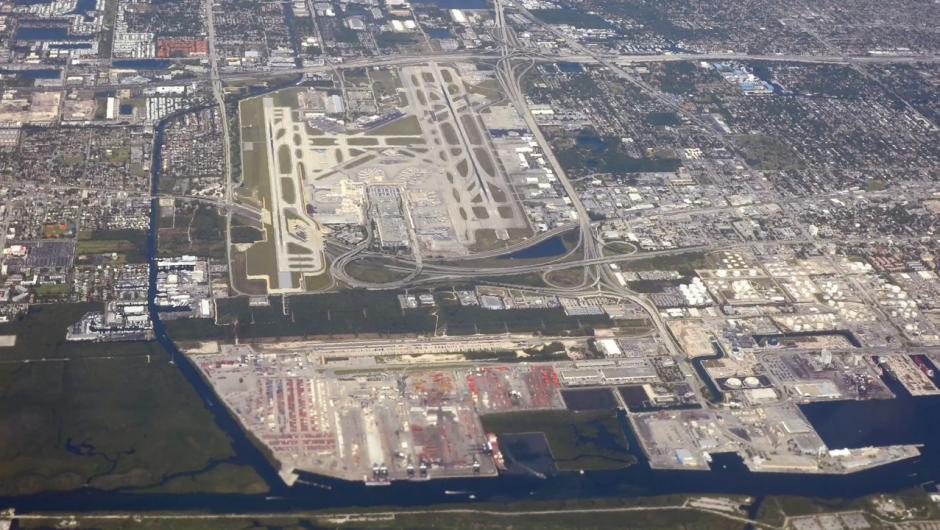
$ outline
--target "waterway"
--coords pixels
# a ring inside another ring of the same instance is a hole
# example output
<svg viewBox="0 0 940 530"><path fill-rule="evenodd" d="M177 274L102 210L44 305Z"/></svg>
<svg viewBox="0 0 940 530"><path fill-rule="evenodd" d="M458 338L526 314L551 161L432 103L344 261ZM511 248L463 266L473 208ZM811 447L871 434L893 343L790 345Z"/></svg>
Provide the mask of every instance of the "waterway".
<svg viewBox="0 0 940 530"><path fill-rule="evenodd" d="M61 70L57 69L45 69L23 70L14 70L0 69L0 74L8 75L11 74L18 74L23 79L58 79L61 75Z"/></svg>
<svg viewBox="0 0 940 530"><path fill-rule="evenodd" d="M172 64L172 60L158 59L129 59L125 60L114 60L111 65L116 68L124 68L149 70L168 69Z"/></svg>
<svg viewBox="0 0 940 530"><path fill-rule="evenodd" d="M18 497L0 497L0 508L12 507L21 513L42 512L140 511L279 512L353 506L422 506L466 501L470 499L446 494L447 490L476 495L476 501L497 502L602 497L629 497L684 493L767 495L829 496L853 497L908 488L940 478L940 431L934 421L940 411L940 396L914 398L896 388L897 400L816 403L801 407L828 446L834 448L907 443L925 443L922 457L847 475L770 474L750 472L737 455L715 453L711 471L651 470L622 410L619 417L638 464L622 470L556 474L543 479L533 475L505 475L498 478L469 478L396 483L388 487L369 487L364 484L301 473L301 481L290 488L283 484L273 466L250 440L232 414L221 403L196 369L167 336L155 303L156 269L151 267L148 306L154 325L155 338L170 354L182 374L195 389L218 427L231 438L236 455L225 462L252 466L271 486L270 493L259 495L205 494L141 494L132 490L104 491L88 488L66 492L50 492ZM158 191L164 122L156 130L152 192ZM159 212L155 200L152 206L147 251L151 260L156 257L156 233Z"/></svg>
<svg viewBox="0 0 940 530"><path fill-rule="evenodd" d="M476 10L482 10L487 8L484 0L433 0L433 3L440 9L453 9Z"/></svg>
<svg viewBox="0 0 940 530"><path fill-rule="evenodd" d="M700 378L705 384L711 395L709 399L712 403L719 403L722 399L722 393L717 384L708 373L702 363L706 361L722 359L725 355L723 350L716 340L712 337L711 343L716 355L708 356L702 356L692 359L692 363Z"/></svg>
<svg viewBox="0 0 940 530"><path fill-rule="evenodd" d="M17 29L15 37L18 40L41 41L91 41L93 37L81 35L70 35L67 27L21 27Z"/></svg>
<svg viewBox="0 0 940 530"><path fill-rule="evenodd" d="M559 236L554 236L532 246L499 257L499 259L517 259L540 258L559 256L564 254L567 250L561 237Z"/></svg>

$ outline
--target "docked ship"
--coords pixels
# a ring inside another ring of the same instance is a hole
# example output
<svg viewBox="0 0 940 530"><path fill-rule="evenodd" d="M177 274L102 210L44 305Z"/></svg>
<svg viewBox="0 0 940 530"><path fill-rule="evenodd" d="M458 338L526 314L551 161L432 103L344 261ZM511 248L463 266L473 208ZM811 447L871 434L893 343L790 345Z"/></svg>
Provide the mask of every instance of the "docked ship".
<svg viewBox="0 0 940 530"><path fill-rule="evenodd" d="M929 368L920 356L915 356L914 359L915 364L920 368L922 372L930 378L934 378L935 374L933 369Z"/></svg>
<svg viewBox="0 0 940 530"><path fill-rule="evenodd" d="M499 472L504 472L506 469L504 458L499 448L497 437L494 433L487 433L487 449L492 455L497 468Z"/></svg>
<svg viewBox="0 0 940 530"><path fill-rule="evenodd" d="M876 363L881 369L883 375L887 375L891 379L896 381L898 378L897 374L887 363L885 357L876 357L874 359Z"/></svg>

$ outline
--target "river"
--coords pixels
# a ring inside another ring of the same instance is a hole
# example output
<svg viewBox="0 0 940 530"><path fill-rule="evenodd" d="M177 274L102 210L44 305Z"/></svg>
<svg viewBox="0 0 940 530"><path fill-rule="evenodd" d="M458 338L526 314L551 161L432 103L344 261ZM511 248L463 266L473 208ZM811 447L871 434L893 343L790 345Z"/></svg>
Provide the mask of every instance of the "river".
<svg viewBox="0 0 940 530"><path fill-rule="evenodd" d="M922 457L847 475L774 474L750 472L738 456L730 454L713 454L712 471L651 470L622 411L619 413L629 442L639 463L623 470L559 474L543 479L531 475L511 474L493 478L470 478L395 483L384 488L302 473L300 482L291 487L284 485L276 471L241 428L231 413L223 406L196 369L167 336L155 303L157 270L151 266L148 305L157 341L169 352L183 376L193 386L221 430L230 435L236 456L226 462L252 466L271 486L271 492L261 495L217 494L147 494L130 491L104 491L88 488L65 492L50 492L18 497L0 497L0 507L14 507L18 512L165 511L197 510L207 512L267 513L354 506L421 506L468 501L467 495L474 494L477 502L499 502L600 497L630 497L681 493L858 497L872 493L898 491L940 478L940 431L933 422L940 411L940 397L910 397L902 389L892 388L900 397L895 400L830 402L802 406L803 411L830 448L909 443L925 443ZM155 132L152 192L158 191L164 121ZM157 250L156 234L159 211L155 199L151 209L147 256L153 261ZM468 493L460 496L445 494L449 490Z"/></svg>

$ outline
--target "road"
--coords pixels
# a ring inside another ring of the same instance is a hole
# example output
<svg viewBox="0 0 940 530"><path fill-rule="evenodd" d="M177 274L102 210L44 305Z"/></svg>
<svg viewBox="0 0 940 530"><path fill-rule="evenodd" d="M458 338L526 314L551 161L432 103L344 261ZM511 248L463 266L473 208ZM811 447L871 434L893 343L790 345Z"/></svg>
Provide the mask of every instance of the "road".
<svg viewBox="0 0 940 530"><path fill-rule="evenodd" d="M290 513L292 519L305 518L320 520L357 522L358 521L386 521L405 516L436 516L450 514L483 515L498 517L505 517L511 520L525 517L555 515L591 514L662 511L686 511L704 513L727 518L743 524L749 524L757 528L776 529L780 527L754 521L742 515L692 506L687 501L681 505L667 506L646 506L607 508L590 508L586 509L568 508L561 510L515 511L511 512L473 509L419 510L398 510L391 512L344 513L333 515L316 512L310 514ZM116 520L177 520L181 521L216 520L241 520L284 519L284 513L273 513L269 514L246 514L168 515L164 514L148 515L135 514L131 515L110 514L106 515L92 515L80 514L74 518L85 521ZM42 515L23 515L16 518L26 520L71 520L70 516L58 514L56 516Z"/></svg>
<svg viewBox="0 0 940 530"><path fill-rule="evenodd" d="M224 200L226 207L226 243L227 263L232 264L232 239L231 235L232 219L235 204L233 200L233 191L231 151L228 119L223 90L223 81L219 71L219 58L216 50L213 5L213 0L205 0L206 20L208 47L208 59L210 67L210 79L213 95L219 108L221 123L221 132L224 154L223 158L224 172L223 180ZM240 294L245 294L237 289L234 273L234 267L229 266L228 271L230 288Z"/></svg>

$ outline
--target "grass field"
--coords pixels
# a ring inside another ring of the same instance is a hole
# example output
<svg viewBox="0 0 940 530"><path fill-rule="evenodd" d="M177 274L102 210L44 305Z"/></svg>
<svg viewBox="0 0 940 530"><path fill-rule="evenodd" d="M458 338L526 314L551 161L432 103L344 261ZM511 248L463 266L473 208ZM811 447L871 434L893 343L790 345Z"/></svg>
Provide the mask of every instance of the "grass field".
<svg viewBox="0 0 940 530"><path fill-rule="evenodd" d="M280 90L270 93L268 97L272 98L276 107L288 107L295 109L299 107L298 96L301 93L307 90L307 88L301 87L294 87Z"/></svg>
<svg viewBox="0 0 940 530"><path fill-rule="evenodd" d="M583 268L570 268L572 269L567 269L549 272L544 278L550 283L562 287L571 287L579 285L584 281L584 272Z"/></svg>
<svg viewBox="0 0 940 530"><path fill-rule="evenodd" d="M475 233L476 242L468 248L473 252L479 252L495 250L517 244L521 242L525 239L534 235L531 229L511 229L507 230L510 240L499 240L494 229L478 229ZM505 260L491 259L486 260L480 259L475 260L471 260L474 267L480 264L477 262L485 262L487 267L500 267L505 266Z"/></svg>
<svg viewBox="0 0 940 530"><path fill-rule="evenodd" d="M231 231L232 243L238 244L239 243L252 243L263 239L264 233L259 229L252 226L232 226Z"/></svg>
<svg viewBox="0 0 940 530"><path fill-rule="evenodd" d="M242 149L242 165L244 186L250 196L259 202L264 201L266 205L270 205L270 185L268 171L268 159L263 104L263 97L257 97L242 101L239 107L239 122L241 129L241 141L243 145L250 143L251 149Z"/></svg>
<svg viewBox="0 0 940 530"><path fill-rule="evenodd" d="M418 118L416 116L410 115L398 119L369 131L365 134L372 136L412 136L421 135L422 132Z"/></svg>
<svg viewBox="0 0 940 530"><path fill-rule="evenodd" d="M265 281L259 280L247 280L247 252L240 252L233 249L231 262L232 272L232 278L235 288L240 292L253 295L267 294ZM263 238L263 232L260 236Z"/></svg>
<svg viewBox="0 0 940 530"><path fill-rule="evenodd" d="M635 246L627 242L613 241L605 244L602 248L603 255L605 256L628 255L633 253L637 250Z"/></svg>
<svg viewBox="0 0 940 530"><path fill-rule="evenodd" d="M385 139L386 145L393 146L423 145L424 145L428 142L424 138L420 137L390 137Z"/></svg>
<svg viewBox="0 0 940 530"><path fill-rule="evenodd" d="M289 146L285 145L281 145L278 149L277 153L279 173L282 175L287 175L291 174L292 166L291 150Z"/></svg>
<svg viewBox="0 0 940 530"><path fill-rule="evenodd" d="M347 144L351 146L376 146L379 144L379 140L375 138L367 137L352 137L347 139Z"/></svg>
<svg viewBox="0 0 940 530"><path fill-rule="evenodd" d="M30 311L22 320L0 325L0 334L16 334L16 345L3 351L6 362L0 365L0 495L19 495L48 490L75 489L87 485L103 489L150 486L169 474L203 470L213 461L233 456L229 438L218 429L196 393L177 370L166 353L155 343L120 343L86 344L65 342L65 327L88 311L102 309L96 304L61 304ZM209 476L200 482L202 491L212 491L220 485L217 477ZM240 483L261 487L260 477L246 478L245 469L240 469ZM31 362L40 359L61 359L57 361Z"/></svg>
<svg viewBox="0 0 940 530"><path fill-rule="evenodd" d="M659 256L619 262L620 270L629 271L672 270L690 270L695 269L708 268L709 264L703 252L689 252L687 253L665 256Z"/></svg>
<svg viewBox="0 0 940 530"><path fill-rule="evenodd" d="M249 248L246 253L247 265L247 275L251 276L264 275L268 277L270 289L279 287L278 280L278 275L276 251L271 225L265 225L266 240L257 242Z"/></svg>
<svg viewBox="0 0 940 530"><path fill-rule="evenodd" d="M307 292L313 292L327 290L334 286L334 280L328 271L329 265L329 260L327 260L325 264L327 271L321 274L314 276L305 276L304 281L304 287Z"/></svg>
<svg viewBox="0 0 940 530"><path fill-rule="evenodd" d="M538 411L505 413L482 416L484 430L498 434L516 434L538 432L544 433L557 467L561 470L576 470L619 469L636 463L636 458L628 452L629 444L614 412L610 410L583 412L555 411Z"/></svg>
<svg viewBox="0 0 940 530"><path fill-rule="evenodd" d="M178 202L176 206L172 220L168 222L161 216L161 226L158 232L158 255L167 257L191 254L210 257L216 259L223 259L227 258L225 244L225 225L227 218L216 208L212 206L195 204L185 205ZM164 221L170 226L164 227Z"/></svg>
<svg viewBox="0 0 940 530"><path fill-rule="evenodd" d="M281 177L281 182L282 200L289 205L294 205L297 199L294 182L294 178L290 177Z"/></svg>
<svg viewBox="0 0 940 530"><path fill-rule="evenodd" d="M124 229L125 230L81 231L78 236L77 248L76 253L80 256L84 254L105 254L116 253L124 256L124 261L131 263L143 263L147 261L146 247L147 243L147 232L143 230Z"/></svg>
<svg viewBox="0 0 940 530"><path fill-rule="evenodd" d="M400 280L408 276L408 273L387 269L380 263L372 263L365 261L355 261L346 266L345 270L347 274L353 278L362 281L378 283L386 283Z"/></svg>
<svg viewBox="0 0 940 530"><path fill-rule="evenodd" d="M35 287L35 292L41 296L51 296L68 294L70 287L68 283L62 283L60 284L44 284Z"/></svg>

